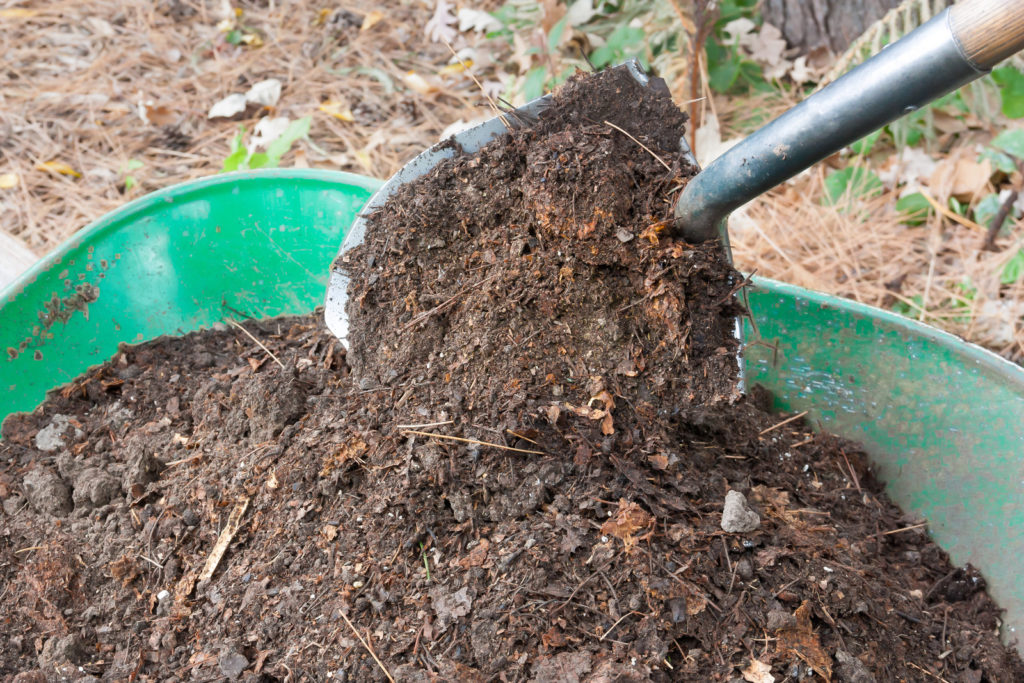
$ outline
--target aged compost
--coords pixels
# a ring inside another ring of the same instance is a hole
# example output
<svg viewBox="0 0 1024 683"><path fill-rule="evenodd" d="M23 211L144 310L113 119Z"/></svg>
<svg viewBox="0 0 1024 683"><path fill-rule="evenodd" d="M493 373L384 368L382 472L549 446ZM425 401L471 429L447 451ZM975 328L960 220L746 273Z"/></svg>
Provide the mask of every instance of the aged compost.
<svg viewBox="0 0 1024 683"><path fill-rule="evenodd" d="M672 197L692 171L679 155L684 118L657 83L646 89L615 70L571 80L538 122L497 139L477 156L457 155L403 190L371 218L366 245L348 254L353 347L348 356L315 316L245 323L271 356L233 327L124 348L111 361L51 395L43 408L5 421L0 449L0 618L3 624L0 669L6 680L581 681L1006 681L1024 680L1022 661L996 635L999 613L972 567L955 568L919 525L887 500L858 447L760 409L758 396L738 397L733 328L741 279L713 245L689 246L668 236Z"/></svg>

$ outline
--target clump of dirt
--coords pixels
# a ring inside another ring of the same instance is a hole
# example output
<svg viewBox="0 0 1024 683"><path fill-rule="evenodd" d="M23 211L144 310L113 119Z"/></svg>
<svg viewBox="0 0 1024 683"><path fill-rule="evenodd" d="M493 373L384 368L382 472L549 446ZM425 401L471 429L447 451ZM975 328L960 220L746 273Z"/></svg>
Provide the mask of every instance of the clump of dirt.
<svg viewBox="0 0 1024 683"><path fill-rule="evenodd" d="M353 351L349 356L314 317L246 323L273 357L231 328L122 349L113 360L52 395L39 411L4 422L0 472L0 618L9 637L0 654L0 672L18 680L393 680L540 681L1023 680L1024 665L995 635L999 613L972 567L954 568L925 532L887 500L858 447L769 414L735 392L734 292L742 281L713 246L693 247L667 237L673 193L691 172L675 148L684 122L663 93L610 71L571 81L536 125L506 134L477 156L457 155L395 198L372 219L366 248L350 254Z"/></svg>

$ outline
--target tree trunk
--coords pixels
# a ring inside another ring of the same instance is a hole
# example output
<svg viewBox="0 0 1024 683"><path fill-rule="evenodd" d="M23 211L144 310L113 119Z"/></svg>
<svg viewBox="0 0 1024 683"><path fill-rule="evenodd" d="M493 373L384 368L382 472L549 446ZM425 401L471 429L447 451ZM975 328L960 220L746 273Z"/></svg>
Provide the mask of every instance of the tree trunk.
<svg viewBox="0 0 1024 683"><path fill-rule="evenodd" d="M835 54L840 54L870 26L881 18L892 8L900 4L900 0L765 0L762 12L765 21L779 28L790 47L800 48L803 55L819 47L827 47Z"/></svg>

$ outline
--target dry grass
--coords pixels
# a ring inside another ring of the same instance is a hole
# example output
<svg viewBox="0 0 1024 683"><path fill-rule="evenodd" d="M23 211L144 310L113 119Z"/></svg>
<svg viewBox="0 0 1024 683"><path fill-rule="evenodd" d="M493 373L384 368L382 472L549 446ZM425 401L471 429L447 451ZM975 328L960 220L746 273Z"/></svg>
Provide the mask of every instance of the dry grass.
<svg viewBox="0 0 1024 683"><path fill-rule="evenodd" d="M1024 244L1024 223L1016 221L1010 234L997 242L1005 248L998 252L982 250L985 234L933 214L925 225L910 227L902 223L895 209L896 195L891 191L872 198L846 197L833 207L821 202L827 166L820 166L747 205L731 219L730 230L735 261L741 269L885 308L901 307L909 316L963 336L1018 362L1024 359L1024 283L1006 287L998 278L1008 260L1017 252L1016 245Z"/></svg>
<svg viewBox="0 0 1024 683"><path fill-rule="evenodd" d="M309 2L242 2L240 24L257 29L265 44L255 48L230 46L218 30L221 3L210 1L79 0L52 3L19 3L31 16L0 16L0 35L4 56L4 84L0 94L0 173L16 173L18 187L0 191L0 225L40 256L94 218L148 191L218 171L241 121L250 129L262 115L313 116L310 145L299 143L303 154L286 156L283 165L302 164L386 177L409 158L436 141L441 131L456 119L479 117L481 96L469 78L459 75L433 81L438 91L422 95L402 85L407 70L432 76L451 59L447 48L421 37L431 12L425 3L392 0L374 5L385 17L366 30L360 30L367 10L354 6L321 10L322 4ZM279 78L285 87L275 111L249 111L245 118L207 120L206 113L215 101L265 78ZM345 122L317 110L320 102L338 100L352 110L355 122ZM80 177L37 169L39 164L56 160L68 164ZM133 158L143 164L131 173L140 184L125 192L125 169ZM139 114L143 104L151 120L148 125Z"/></svg>
<svg viewBox="0 0 1024 683"><path fill-rule="evenodd" d="M260 33L262 47L238 47L227 44L217 26L228 3L217 0L68 0L7 3L3 7L31 10L32 16L0 15L0 41L5 59L0 92L0 174L16 173L18 186L0 191L0 227L41 256L88 222L146 192L218 171L240 122L250 128L262 116L314 117L309 139L284 158L283 165L307 165L385 177L434 141L449 124L487 114L484 97L466 74L439 75L452 58L446 45L428 41L423 29L432 14L433 1L392 0L365 6L267 0L235 3L243 12L239 23ZM1017 222L998 253L981 251L983 235L936 216L925 226L909 228L899 222L892 192L866 201L850 197L837 208L820 204L825 168L818 168L750 204L733 222L733 244L738 266L767 276L888 308L902 301L915 316L1018 360L1024 357L1024 285L1000 286L999 274L1024 237L1024 226ZM750 126L752 115L770 118L796 102L795 96L778 93L751 99L704 98L700 109L718 114L725 137ZM250 111L241 120L206 119L212 103L267 77L283 81L283 95L274 111ZM686 56L665 68L680 104L689 100ZM495 65L474 65L481 78L517 72L503 53L493 56ZM355 122L344 122L317 109L327 99L351 109ZM409 70L426 77L435 90L424 93L409 87L403 79ZM39 164L52 161L66 162L80 177L38 169ZM140 185L126 191L125 175L130 159L143 164L131 172ZM363 21L371 10L381 10L384 19L363 30ZM978 294L967 298L961 285L967 278ZM152 121L139 117L144 105ZM459 40L480 40L462 33Z"/></svg>

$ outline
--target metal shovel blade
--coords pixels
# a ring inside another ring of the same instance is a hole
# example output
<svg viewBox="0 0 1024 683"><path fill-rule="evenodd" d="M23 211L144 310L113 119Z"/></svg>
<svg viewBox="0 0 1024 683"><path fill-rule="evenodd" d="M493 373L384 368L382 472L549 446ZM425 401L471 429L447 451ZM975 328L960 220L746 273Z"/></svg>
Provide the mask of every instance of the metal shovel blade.
<svg viewBox="0 0 1024 683"><path fill-rule="evenodd" d="M348 298L347 292L350 279L345 270L347 252L364 241L367 224L366 218L382 206L401 186L426 174L443 160L453 157L460 148L463 153L474 154L494 139L511 128L518 128L536 119L550 103L552 96L546 95L505 114L497 116L461 132L421 153L397 172L370 198L362 211L352 224L344 239L337 257L332 264L325 304L325 315L326 323L331 332L347 347L349 329L346 305ZM614 69L626 69L638 83L646 87L650 81L637 60L629 60ZM685 146L685 141L681 140L684 153L689 153L689 148Z"/></svg>

